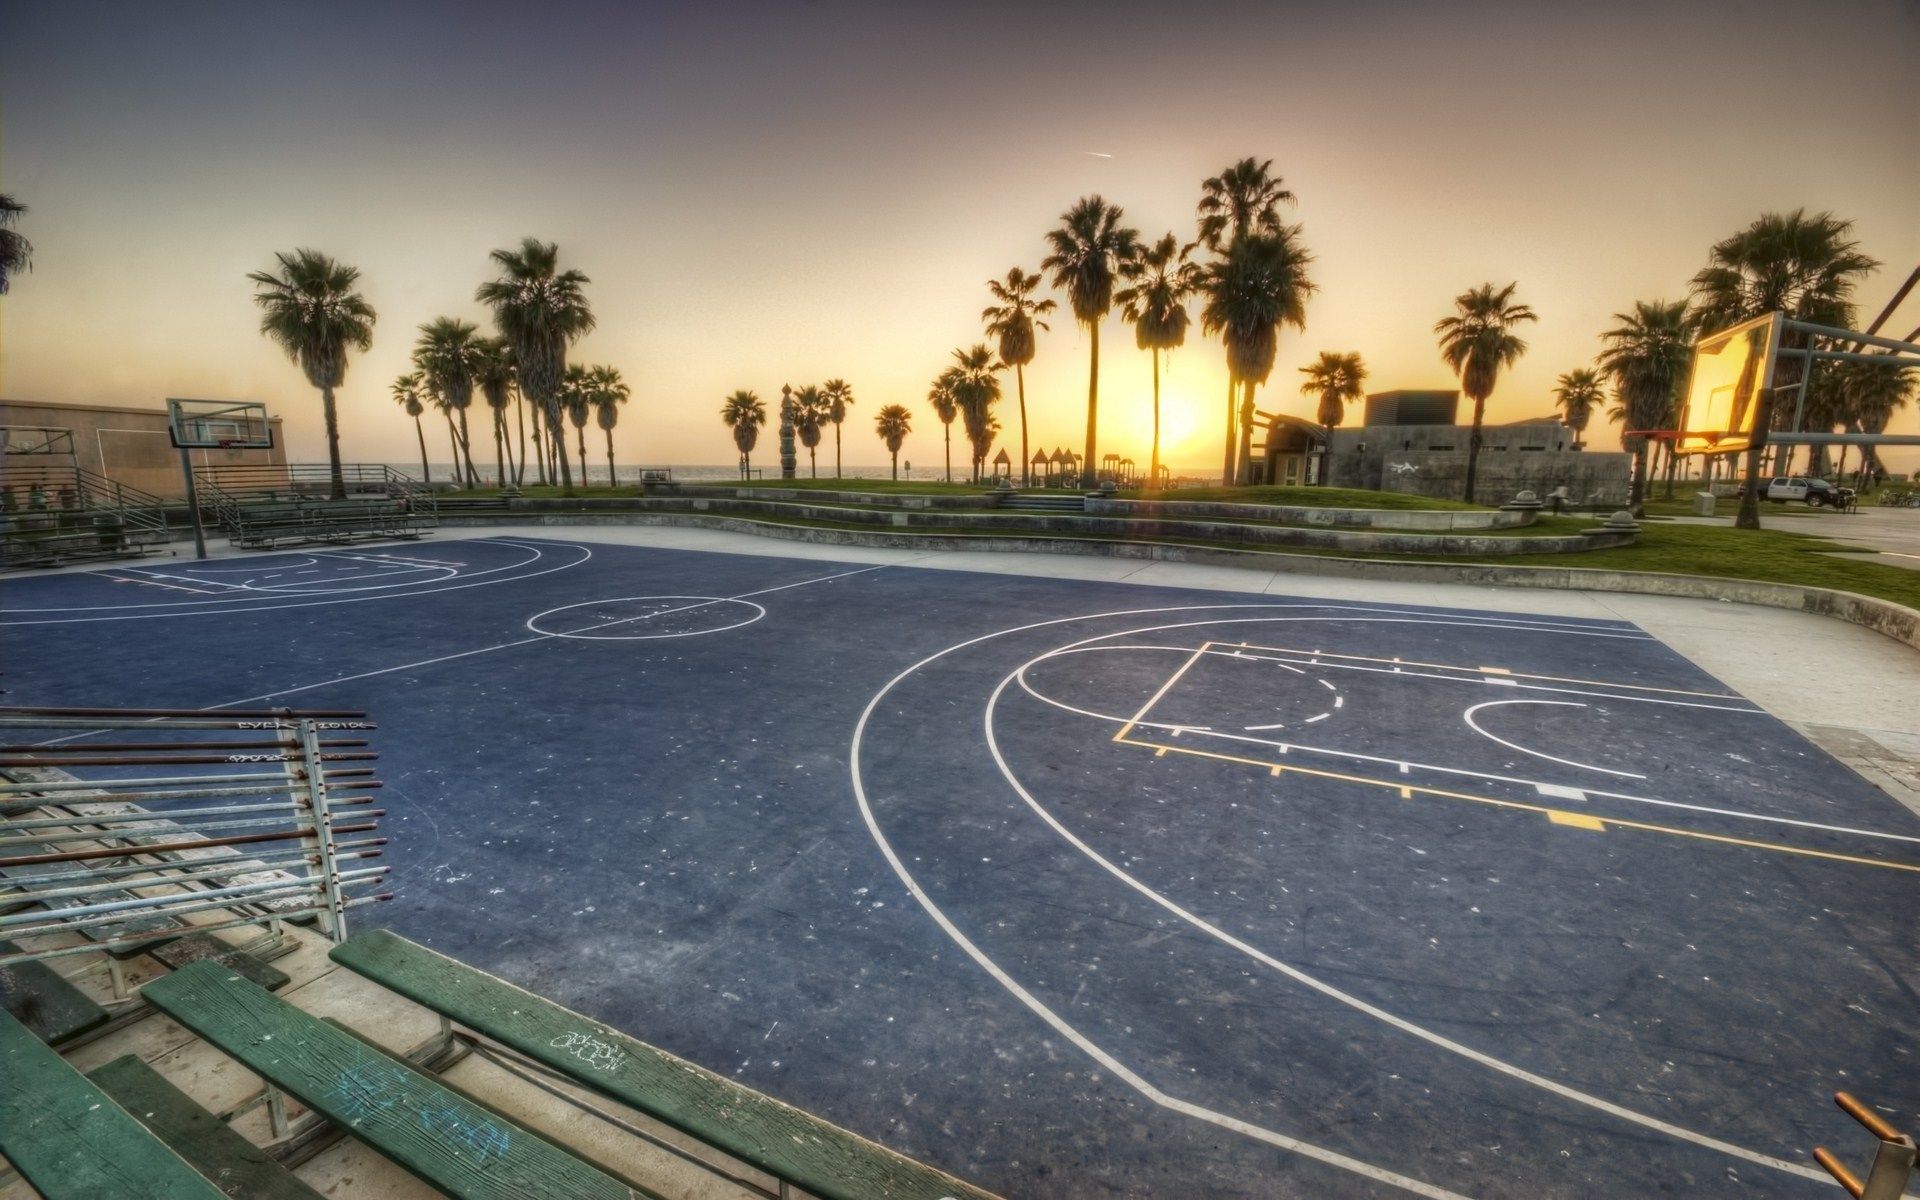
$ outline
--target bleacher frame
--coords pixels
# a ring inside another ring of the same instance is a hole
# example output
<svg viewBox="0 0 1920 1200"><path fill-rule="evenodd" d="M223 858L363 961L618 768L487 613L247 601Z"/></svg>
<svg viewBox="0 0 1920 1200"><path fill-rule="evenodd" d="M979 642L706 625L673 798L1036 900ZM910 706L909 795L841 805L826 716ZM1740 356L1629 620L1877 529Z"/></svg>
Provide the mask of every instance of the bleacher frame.
<svg viewBox="0 0 1920 1200"><path fill-rule="evenodd" d="M438 501L432 488L384 464L342 464L341 473L346 497L334 496L332 467L325 463L201 466L193 472L202 509L236 549L263 549L317 543L341 544L364 540L417 538L439 526Z"/></svg>

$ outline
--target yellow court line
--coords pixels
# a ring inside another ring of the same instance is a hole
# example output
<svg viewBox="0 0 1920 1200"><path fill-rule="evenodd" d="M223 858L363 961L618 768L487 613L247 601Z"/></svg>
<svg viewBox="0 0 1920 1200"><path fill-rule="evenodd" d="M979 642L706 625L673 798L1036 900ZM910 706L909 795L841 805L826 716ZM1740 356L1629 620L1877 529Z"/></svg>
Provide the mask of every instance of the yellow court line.
<svg viewBox="0 0 1920 1200"><path fill-rule="evenodd" d="M1487 666L1466 666L1371 656L1349 655L1260 645L1240 642L1239 649L1259 650L1317 658L1456 671L1472 675L1492 674L1517 679L1584 684L1603 687L1744 702L1745 698L1739 695L1654 687L1572 677L1562 677L1519 673L1503 668Z"/></svg>
<svg viewBox="0 0 1920 1200"><path fill-rule="evenodd" d="M1491 806L1542 814L1555 821L1556 813L1563 817L1584 817L1544 806L1421 785L1392 782L1314 768L1284 765L1211 751L1175 746L1165 746L1118 737L1112 740L1127 745L1174 752L1269 769L1276 775L1287 772L1397 790L1407 799L1415 792L1437 797L1469 801ZM1607 816L1586 818L1606 826L1643 831L1733 846L1920 874L1920 865L1769 843ZM1586 826L1577 821L1559 820L1554 823Z"/></svg>

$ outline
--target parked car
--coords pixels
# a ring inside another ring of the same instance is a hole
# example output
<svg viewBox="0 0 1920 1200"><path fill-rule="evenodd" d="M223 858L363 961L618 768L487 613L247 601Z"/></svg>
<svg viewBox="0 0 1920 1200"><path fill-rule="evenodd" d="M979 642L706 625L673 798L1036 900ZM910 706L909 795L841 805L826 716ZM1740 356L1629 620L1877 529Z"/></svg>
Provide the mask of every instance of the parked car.
<svg viewBox="0 0 1920 1200"><path fill-rule="evenodd" d="M1778 503L1801 501L1810 506L1823 506L1845 509L1852 507L1855 496L1854 489L1834 485L1825 480L1811 477L1774 477L1763 485L1762 498Z"/></svg>

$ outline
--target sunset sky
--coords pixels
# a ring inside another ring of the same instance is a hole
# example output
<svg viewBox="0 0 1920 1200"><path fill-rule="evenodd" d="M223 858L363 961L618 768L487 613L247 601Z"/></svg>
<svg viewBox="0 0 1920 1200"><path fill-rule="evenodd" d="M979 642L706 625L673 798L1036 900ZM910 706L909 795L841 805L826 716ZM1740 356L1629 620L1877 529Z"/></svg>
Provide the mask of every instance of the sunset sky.
<svg viewBox="0 0 1920 1200"><path fill-rule="evenodd" d="M388 397L421 322L443 314L487 322L473 295L491 250L534 234L588 274L599 325L571 358L620 367L635 390L616 440L625 463L725 464L733 452L716 410L727 392L847 378L857 401L846 435L849 465L884 462L871 414L890 401L916 410L905 458L935 464L941 439L924 392L953 347L979 340L987 277L1040 263L1043 233L1079 195L1103 194L1145 235L1192 234L1199 180L1245 154L1271 159L1296 194L1318 285L1304 334L1287 331L1261 407L1310 415L1297 368L1323 350L1359 350L1376 389L1451 386L1430 330L1463 288L1510 280L1542 317L1489 409L1495 421L1545 413L1554 376L1591 361L1610 314L1638 300L1680 296L1710 244L1768 209L1827 209L1854 220L1863 249L1886 264L1860 294L1864 323L1920 259L1920 9L1912 0L1826 3L1350 3L1341 5L765 3L659 6L607 3L9 3L0 27L0 189L27 203L35 266L0 303L0 396L147 405L169 395L262 399L284 418L295 458L322 454L317 395L258 330L246 272L271 266L273 251L312 246L359 267L379 319L373 351L352 361L340 403L348 459L412 459L413 429ZM1197 326L1165 380L1168 461L1202 468L1217 461L1225 361ZM1077 444L1085 397L1088 337L1065 316L1044 335L1027 383L1036 445ZM1102 448L1146 459L1149 364L1115 316L1102 341ZM1919 298L1892 322L1895 337L1920 324ZM1001 415L1015 453L1019 429L1010 402Z"/></svg>

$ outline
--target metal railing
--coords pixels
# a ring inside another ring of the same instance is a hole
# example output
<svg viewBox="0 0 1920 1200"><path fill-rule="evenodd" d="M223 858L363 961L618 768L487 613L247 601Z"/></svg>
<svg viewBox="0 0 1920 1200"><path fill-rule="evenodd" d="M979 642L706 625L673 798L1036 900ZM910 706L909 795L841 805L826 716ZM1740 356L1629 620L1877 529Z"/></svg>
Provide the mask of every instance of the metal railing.
<svg viewBox="0 0 1920 1200"><path fill-rule="evenodd" d="M164 502L157 496L116 482L54 456L8 455L0 485L0 568L58 565L65 562L144 555L171 540Z"/></svg>
<svg viewBox="0 0 1920 1200"><path fill-rule="evenodd" d="M387 893L366 894L389 870L361 864L382 854L371 762L377 758L362 734L375 728L361 712L234 711L0 707L0 937L17 947L0 954L0 967L23 961L123 952L175 936L262 925L276 937L283 921L313 919L335 942L347 937L347 910L389 898ZM125 993L116 958L109 957L117 997Z"/></svg>
<svg viewBox="0 0 1920 1200"><path fill-rule="evenodd" d="M318 542L346 542L370 538L416 537L439 524L438 501L433 489L384 464L341 464L342 496L336 496L331 466L325 463L202 466L194 471L202 509L237 548L262 548Z"/></svg>

